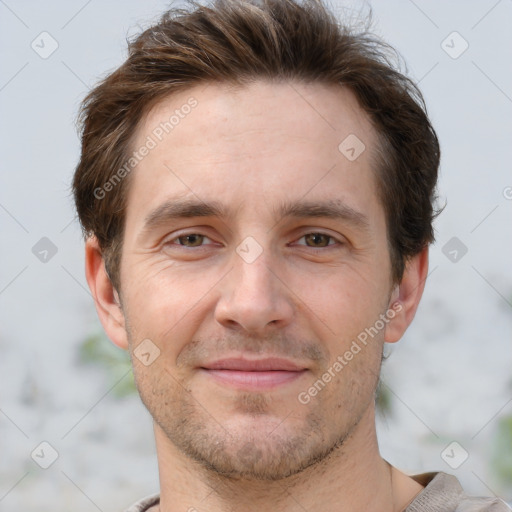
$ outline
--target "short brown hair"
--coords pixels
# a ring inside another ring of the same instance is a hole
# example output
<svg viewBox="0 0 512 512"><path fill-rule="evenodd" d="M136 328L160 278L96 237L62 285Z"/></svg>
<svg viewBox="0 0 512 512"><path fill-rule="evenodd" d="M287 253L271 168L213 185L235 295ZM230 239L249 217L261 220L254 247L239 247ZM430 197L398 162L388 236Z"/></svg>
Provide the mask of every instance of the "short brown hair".
<svg viewBox="0 0 512 512"><path fill-rule="evenodd" d="M393 283L401 280L406 261L434 240L433 221L437 214L434 205L440 154L438 139L427 116L423 98L415 84L396 69L396 51L366 31L358 32L343 24L318 0L215 0L208 6L189 0L189 8L170 9L158 22L129 43L129 57L120 67L105 78L84 98L79 117L82 145L81 157L74 174L73 191L77 210L85 238L95 234L98 240L108 274L115 288L120 291L120 269L127 191L130 180L125 178L109 192L108 199L98 198L98 191L128 159L132 139L139 122L157 101L170 94L204 82L228 82L242 85L257 80L297 80L309 83L337 84L354 92L361 107L369 116L379 136L379 164L376 173L380 200L385 210Z"/></svg>

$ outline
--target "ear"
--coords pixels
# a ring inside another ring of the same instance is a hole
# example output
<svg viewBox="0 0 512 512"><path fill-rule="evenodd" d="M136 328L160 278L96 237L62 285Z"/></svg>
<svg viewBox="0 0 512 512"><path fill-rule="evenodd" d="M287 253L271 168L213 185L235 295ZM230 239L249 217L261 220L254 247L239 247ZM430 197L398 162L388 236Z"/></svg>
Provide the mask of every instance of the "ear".
<svg viewBox="0 0 512 512"><path fill-rule="evenodd" d="M390 343L394 343L401 339L406 330L411 323L414 317L423 293L428 271L428 245L419 253L411 258L406 264L403 277L400 284L396 285L391 296L388 311L394 311L395 315L393 317L388 313L390 320L386 325L384 341Z"/></svg>
<svg viewBox="0 0 512 512"><path fill-rule="evenodd" d="M128 349L128 340L125 327L125 320L118 294L114 288L106 271L102 254L96 237L92 236L87 239L85 246L85 262L86 278L95 302L96 309L100 320L108 336L114 344L124 349Z"/></svg>

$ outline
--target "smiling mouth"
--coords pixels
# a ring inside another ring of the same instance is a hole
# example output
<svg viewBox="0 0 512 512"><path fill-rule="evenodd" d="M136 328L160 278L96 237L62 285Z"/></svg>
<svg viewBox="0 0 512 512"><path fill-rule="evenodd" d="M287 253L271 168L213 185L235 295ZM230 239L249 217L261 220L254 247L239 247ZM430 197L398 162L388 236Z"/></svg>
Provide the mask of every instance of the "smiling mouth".
<svg viewBox="0 0 512 512"><path fill-rule="evenodd" d="M200 367L200 371L207 375L218 383L235 389L252 390L259 391L272 389L283 386L292 382L304 375L308 369L293 362L285 359L275 358L270 358L258 360L250 360L239 358L237 359L225 359L216 361Z"/></svg>

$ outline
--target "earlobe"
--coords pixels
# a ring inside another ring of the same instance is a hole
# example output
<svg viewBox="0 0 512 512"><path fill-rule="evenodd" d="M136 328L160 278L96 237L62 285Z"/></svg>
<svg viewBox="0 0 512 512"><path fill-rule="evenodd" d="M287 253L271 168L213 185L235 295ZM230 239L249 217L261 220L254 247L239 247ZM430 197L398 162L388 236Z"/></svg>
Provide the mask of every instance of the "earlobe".
<svg viewBox="0 0 512 512"><path fill-rule="evenodd" d="M394 289L390 299L389 309L395 312L394 316L386 326L384 341L390 343L396 342L401 338L412 321L414 317L423 293L428 270L428 247L425 247L422 251L408 260L400 284Z"/></svg>
<svg viewBox="0 0 512 512"><path fill-rule="evenodd" d="M96 237L92 236L87 239L85 247L85 262L86 278L94 300L98 316L108 336L114 344L124 349L128 349L128 341L125 326L125 320L118 293L114 288L106 271L103 258Z"/></svg>

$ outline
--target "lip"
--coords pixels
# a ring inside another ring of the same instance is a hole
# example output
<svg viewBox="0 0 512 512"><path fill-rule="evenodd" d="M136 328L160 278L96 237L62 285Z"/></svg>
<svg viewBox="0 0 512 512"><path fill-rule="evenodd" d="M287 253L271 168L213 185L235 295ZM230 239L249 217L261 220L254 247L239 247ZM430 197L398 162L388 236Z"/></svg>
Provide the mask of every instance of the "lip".
<svg viewBox="0 0 512 512"><path fill-rule="evenodd" d="M269 358L257 360L251 360L240 358L232 358L214 361L199 368L200 370L219 383L237 389L261 391L283 386L294 381L299 378L309 370L303 366L301 366L289 360L280 358Z"/></svg>
<svg viewBox="0 0 512 512"><path fill-rule="evenodd" d="M210 370L233 370L249 372L280 371L298 371L306 369L306 368L286 359L273 357L257 360L253 360L242 358L228 358L215 361L204 365L201 367Z"/></svg>

